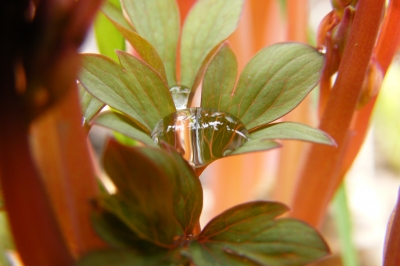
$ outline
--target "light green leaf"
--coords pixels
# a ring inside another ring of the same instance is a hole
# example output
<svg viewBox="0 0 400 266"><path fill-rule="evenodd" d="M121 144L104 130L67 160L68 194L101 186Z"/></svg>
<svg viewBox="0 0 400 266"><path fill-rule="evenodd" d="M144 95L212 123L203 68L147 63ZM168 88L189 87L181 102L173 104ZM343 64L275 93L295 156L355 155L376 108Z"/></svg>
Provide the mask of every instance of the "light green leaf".
<svg viewBox="0 0 400 266"><path fill-rule="evenodd" d="M89 123L91 120L105 105L104 103L100 101L93 97L90 93L86 91L84 87L79 83L78 86L80 101L81 108L83 115L85 119L85 123Z"/></svg>
<svg viewBox="0 0 400 266"><path fill-rule="evenodd" d="M217 109L215 110L226 112L229 108L231 98L231 94L235 86L238 70L237 71L238 66L235 54L233 52L228 43L224 43L214 56L211 61L204 76L202 87L201 106L204 108Z"/></svg>
<svg viewBox="0 0 400 266"><path fill-rule="evenodd" d="M197 241L193 241L189 247L194 264L199 265L230 265L234 266L243 265L272 265L277 266L300 265L305 265L318 259L328 254L328 247L319 234L311 227L300 221L288 218L275 220L277 219L273 219L287 210L285 206L279 203L271 202L253 202L234 207L226 211L212 220L204 229L198 237Z"/></svg>
<svg viewBox="0 0 400 266"><path fill-rule="evenodd" d="M99 204L107 211L115 215L140 238L161 247L169 248L173 247L177 237L184 236L184 231L174 215L173 194L173 184L170 183L170 178L167 173L154 161L146 155L143 151L150 151L156 154L160 157L165 156L165 151L157 148L141 147L130 147L124 146L115 141L110 139L107 145L103 160L105 170L110 177L117 188L118 193L100 198Z"/></svg>
<svg viewBox="0 0 400 266"><path fill-rule="evenodd" d="M149 146L158 147L147 133L142 130L134 121L130 119L126 116L122 114L110 111L107 111L100 114L94 119L93 124L99 125L116 131L121 133L129 137L139 141Z"/></svg>
<svg viewBox="0 0 400 266"><path fill-rule="evenodd" d="M283 43L273 45L265 48L255 55L246 66L241 74L236 88L233 94L228 111L240 119L250 131L254 128L259 127L275 120L281 117L296 107L317 84L324 64L324 56L314 48L307 45L296 43Z"/></svg>
<svg viewBox="0 0 400 266"><path fill-rule="evenodd" d="M158 74L146 64L138 59L127 53L119 51L118 55L123 67L110 59L101 55L89 54L82 55L82 67L79 80L86 90L103 102L123 113L129 116L144 130L149 133L154 127L159 120L168 114L175 111L174 103L166 85Z"/></svg>
<svg viewBox="0 0 400 266"><path fill-rule="evenodd" d="M214 47L227 38L233 33L237 26L244 3L244 0L199 0L193 7L187 17L182 31L181 50L181 84L191 88L193 85L195 77L203 61L207 55Z"/></svg>
<svg viewBox="0 0 400 266"><path fill-rule="evenodd" d="M176 69L176 53L179 35L179 27L180 27L178 7L175 0L153 0L149 1L137 0L122 0L124 8L137 31L141 35L153 45L164 62L168 83L171 86L176 84L175 67Z"/></svg>
<svg viewBox="0 0 400 266"><path fill-rule="evenodd" d="M121 12L117 10L114 6L109 4L110 5L106 5L101 9L106 16L126 39L132 46L145 62L149 64L163 79L166 83L167 79L163 62L159 55L153 46L149 42L134 31L130 24L126 21Z"/></svg>
<svg viewBox="0 0 400 266"><path fill-rule="evenodd" d="M329 145L336 145L334 140L330 136L324 132L320 130L300 123L290 122L283 122L277 123L270 124L264 128L258 130L250 133L250 138L259 139L290 139L299 140Z"/></svg>
<svg viewBox="0 0 400 266"><path fill-rule="evenodd" d="M108 2L107 2L102 6L101 10L104 15L115 25L116 24L120 25L120 26L130 30L135 31L135 29L132 24L127 21L124 16L121 7L118 7Z"/></svg>
<svg viewBox="0 0 400 266"><path fill-rule="evenodd" d="M275 141L262 139L256 139L250 138L249 140L240 147L235 150L227 155L228 156L242 154L247 153L260 151L264 151L272 149L281 147L281 145Z"/></svg>
<svg viewBox="0 0 400 266"><path fill-rule="evenodd" d="M123 37L120 32L119 33L106 17L102 13L98 13L94 23L94 30L97 43L98 47L100 53L109 57L115 60L117 60L116 54L115 54L114 50L118 49L119 50L125 50L125 41ZM110 1L106 1L105 5L110 5L117 9L121 10L121 8L118 1ZM116 2L112 4L111 2Z"/></svg>

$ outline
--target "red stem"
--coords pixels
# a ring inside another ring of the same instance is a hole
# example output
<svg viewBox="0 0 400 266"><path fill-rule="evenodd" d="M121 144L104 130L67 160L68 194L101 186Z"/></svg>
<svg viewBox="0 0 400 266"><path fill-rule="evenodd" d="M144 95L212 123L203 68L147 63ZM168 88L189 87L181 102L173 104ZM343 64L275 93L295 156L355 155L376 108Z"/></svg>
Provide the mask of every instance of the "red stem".
<svg viewBox="0 0 400 266"><path fill-rule="evenodd" d="M338 147L334 147L319 145L313 145L309 153L304 167L300 175L299 181L292 205L293 209L291 216L299 218L306 221L312 225L319 226L325 213L327 207L336 189L341 181L341 176L337 167L338 161L342 159L343 149L351 120L353 116L364 78L367 69L378 32L381 16L385 1L383 0L360 0L358 4L357 9L349 39L344 52L343 59L340 65L336 82L333 88L319 128L331 135L337 143Z"/></svg>

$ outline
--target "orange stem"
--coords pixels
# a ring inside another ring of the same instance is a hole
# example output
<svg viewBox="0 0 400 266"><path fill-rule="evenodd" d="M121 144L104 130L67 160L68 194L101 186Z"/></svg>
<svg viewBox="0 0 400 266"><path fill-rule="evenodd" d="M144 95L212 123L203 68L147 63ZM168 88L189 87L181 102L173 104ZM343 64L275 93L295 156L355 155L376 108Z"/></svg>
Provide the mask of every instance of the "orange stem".
<svg viewBox="0 0 400 266"><path fill-rule="evenodd" d="M320 226L327 207L336 189L342 180L340 173L340 169L337 168L338 161L342 160L343 150L351 120L353 116L364 78L371 56L375 42L379 29L379 25L385 1L383 0L360 0L357 7L356 13L348 42L345 49L342 61L339 67L338 75L327 104L327 107L323 115L320 128L332 136L338 144L338 148L321 145L313 145L308 155L297 186L292 205L293 209L291 216L304 220L314 226Z"/></svg>

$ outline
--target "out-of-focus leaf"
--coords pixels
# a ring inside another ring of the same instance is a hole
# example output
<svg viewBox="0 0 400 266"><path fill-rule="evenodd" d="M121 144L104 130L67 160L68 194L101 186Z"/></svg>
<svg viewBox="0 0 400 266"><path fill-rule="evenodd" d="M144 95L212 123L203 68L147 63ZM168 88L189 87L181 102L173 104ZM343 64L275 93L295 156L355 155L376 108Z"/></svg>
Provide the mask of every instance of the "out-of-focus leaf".
<svg viewBox="0 0 400 266"><path fill-rule="evenodd" d="M113 6L109 4L103 7L102 10L106 16L126 39L135 49L136 51L146 63L148 63L166 82L167 80L164 65L161 58L153 46L145 39L135 32L128 22L124 18L122 13Z"/></svg>
<svg viewBox="0 0 400 266"><path fill-rule="evenodd" d="M235 54L227 43L224 43L212 59L204 76L202 86L201 107L206 108L215 109L219 111L227 111L229 108L231 98L231 94L235 86L238 70L238 66Z"/></svg>
<svg viewBox="0 0 400 266"><path fill-rule="evenodd" d="M133 56L119 50L118 55L123 67L112 60L104 56L93 54L86 54L82 56L83 62L79 80L86 90L100 100L119 111L128 115L144 130L149 133L152 130L159 120L168 114L175 111L174 103L167 87L160 76L151 68L146 64Z"/></svg>
<svg viewBox="0 0 400 266"><path fill-rule="evenodd" d="M11 266L11 263L7 260L5 252L6 251L16 250L12 239L11 233L7 219L5 211L0 210L0 265L9 266Z"/></svg>
<svg viewBox="0 0 400 266"><path fill-rule="evenodd" d="M255 55L246 66L240 76L236 89L228 94L231 95L229 107L226 111L241 119L249 130L264 125L277 119L289 112L297 106L316 85L323 67L324 60L324 56L314 48L303 44L295 43L283 43L273 45L265 48Z"/></svg>
<svg viewBox="0 0 400 266"><path fill-rule="evenodd" d="M283 122L277 123L270 124L264 128L258 130L250 133L250 138L259 139L292 139L306 141L311 142L328 145L336 145L335 141L327 134L320 130L300 123L290 122Z"/></svg>
<svg viewBox="0 0 400 266"><path fill-rule="evenodd" d="M100 53L109 57L117 61L117 57L114 51L115 49L121 50L125 50L125 41L123 37L120 32L118 32L109 20L102 13L98 13L94 23L94 30L97 43L98 47ZM110 0L105 3L105 5L112 5L116 10L121 10L119 2L120 1Z"/></svg>
<svg viewBox="0 0 400 266"><path fill-rule="evenodd" d="M188 258L182 257L179 253L180 248L172 251L167 249L163 249L159 248L152 253L146 252L136 252L133 250L126 249L112 250L104 250L91 252L85 255L77 264L77 266L134 266L159 266L184 265L188 265Z"/></svg>
<svg viewBox="0 0 400 266"><path fill-rule="evenodd" d="M177 4L175 0L154 0L150 1L136 0L122 0L124 8L137 31L141 35L153 45L164 62L168 83L171 86L176 84L175 67L176 69L176 53L179 35L179 12Z"/></svg>
<svg viewBox="0 0 400 266"><path fill-rule="evenodd" d="M148 248L154 247L154 245L139 238L130 228L114 215L108 212L102 211L104 212L94 212L91 217L92 223L95 230L98 235L112 247L120 249L125 248L135 248L140 250L144 250Z"/></svg>
<svg viewBox="0 0 400 266"><path fill-rule="evenodd" d="M130 119L126 116L122 114L110 111L106 111L97 116L93 123L116 131L121 133L129 137L139 141L149 146L158 147L147 133L142 130L134 121Z"/></svg>
<svg viewBox="0 0 400 266"><path fill-rule="evenodd" d="M349 206L347 199L345 183L343 182L337 190L332 202L334 214L334 218L337 230L339 237L340 247L340 251L342 262L344 266L355 266L360 265L358 258L357 249L354 244L353 240L352 227L352 221Z"/></svg>
<svg viewBox="0 0 400 266"><path fill-rule="evenodd" d="M272 149L281 147L281 145L275 141L262 139L256 139L250 138L249 140L240 147L228 154L227 153L228 156L233 155L243 154L246 153L260 151L264 151Z"/></svg>
<svg viewBox="0 0 400 266"><path fill-rule="evenodd" d="M243 0L199 0L193 7L187 17L182 31L181 50L181 84L191 88L194 82L195 77L203 61L211 50L222 41L229 37L233 32L237 26L244 2Z"/></svg>
<svg viewBox="0 0 400 266"><path fill-rule="evenodd" d="M80 101L82 112L86 123L90 122L90 121L105 105L104 103L100 101L93 97L90 93L86 91L84 87L79 83L78 85Z"/></svg>
<svg viewBox="0 0 400 266"><path fill-rule="evenodd" d="M166 153L160 149L132 147L123 146L110 138L104 156L104 168L117 188L118 192L114 195L104 196L100 199L100 206L117 216L122 221L140 238L162 247L169 248L173 247L177 237L184 236L183 229L177 220L174 214L173 197L173 184L170 184L170 179L164 171L150 158L142 152L148 149L161 157Z"/></svg>
<svg viewBox="0 0 400 266"><path fill-rule="evenodd" d="M318 233L312 228L304 223L294 219L273 219L287 210L285 206L279 203L271 202L253 202L234 207L226 211L212 220L204 229L198 237L197 241L193 241L189 247L194 264L199 265L270 265L278 266L289 265L305 265L328 254L328 249L326 244Z"/></svg>
<svg viewBox="0 0 400 266"><path fill-rule="evenodd" d="M106 17L114 24L117 24L121 26L130 30L135 31L133 25L126 20L123 14L121 7L118 7L108 2L107 2L102 6L101 10Z"/></svg>
<svg viewBox="0 0 400 266"><path fill-rule="evenodd" d="M185 160L178 154L171 149L170 146L166 146L167 154L155 153L149 149L147 150L143 149L142 152L158 166L167 176L170 180L170 184L173 192L173 207L176 218L183 229L186 235L190 235L197 224L199 220L202 209L203 198L202 188L199 179L195 174L193 170Z"/></svg>

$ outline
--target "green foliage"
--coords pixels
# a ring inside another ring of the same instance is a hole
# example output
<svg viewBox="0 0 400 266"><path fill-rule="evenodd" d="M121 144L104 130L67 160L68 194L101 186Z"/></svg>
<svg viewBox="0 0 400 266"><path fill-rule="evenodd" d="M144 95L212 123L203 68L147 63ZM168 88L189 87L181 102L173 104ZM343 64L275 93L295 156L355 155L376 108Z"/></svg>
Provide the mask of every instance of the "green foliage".
<svg viewBox="0 0 400 266"><path fill-rule="evenodd" d="M79 94L82 112L85 119L85 122L89 122L105 105L104 103L100 101L95 98L87 91L84 88L79 82L78 84Z"/></svg>
<svg viewBox="0 0 400 266"><path fill-rule="evenodd" d="M212 220L204 229L198 237L197 241L193 241L189 247L195 265L304 265L326 255L327 253L327 246L315 230L309 226L297 220L287 218L281 219L273 219L288 210L283 204L271 202L253 202L236 206L226 211Z"/></svg>
<svg viewBox="0 0 400 266"><path fill-rule="evenodd" d="M245 67L239 78L236 88L234 86L236 79L236 71L231 68L236 68L236 60L232 51L229 47L222 47L214 57L204 78L203 90L206 95L206 102L216 94L216 99L207 103L207 107L230 113L242 120L250 130L256 127L260 127L281 117L295 108L317 84L323 67L324 56L314 48L303 44L293 43L283 43L269 46L263 49L255 55ZM223 73L220 77L218 73Z"/></svg>
<svg viewBox="0 0 400 266"><path fill-rule="evenodd" d="M181 52L181 84L193 89L193 85L195 77L203 61L211 50L217 45L228 37L233 33L237 26L244 3L244 0L233 0L229 1L221 0L203 0L197 2L190 12L187 17L182 31Z"/></svg>
<svg viewBox="0 0 400 266"><path fill-rule="evenodd" d="M179 13L174 0L122 1L123 7L130 20L126 19L119 8L108 2L102 8L104 15L134 48L140 58L121 51L115 51L119 62L103 55L82 54L83 65L80 77L81 96L86 121L109 128L141 142L142 146L128 147L110 138L105 151L103 163L105 170L117 188L116 194L103 193L96 201L97 207L92 217L95 231L110 244L111 249L89 253L77 265L304 265L328 254L328 248L318 233L306 224L293 219L276 219L288 209L280 203L260 201L239 205L214 218L200 233L198 223L202 207L202 190L200 181L187 161L182 146L191 147L209 163L219 157L276 148L280 146L274 139L292 139L334 145L334 141L322 131L294 122L270 123L294 109L317 84L324 62L324 56L311 46L295 43L282 43L265 48L255 55L238 77L236 56L225 40L236 28L243 6L243 0L199 0L188 15L182 31L181 48L181 84L190 87L189 105L198 85L202 82L201 107L177 111L169 87L176 85L175 67L179 29ZM182 111L194 110L200 117L181 116L192 132L176 131L176 119ZM162 121L167 139L160 138L157 146L152 139ZM243 140L232 150L228 150L240 125ZM110 106L112 110L97 114L104 104ZM184 142L174 141L181 137Z"/></svg>
<svg viewBox="0 0 400 266"><path fill-rule="evenodd" d="M81 84L93 95L98 99L119 111L124 113L131 117L145 131L150 132L157 122L162 118L175 110L171 96L166 85L159 75L150 67L135 57L124 52L118 52L118 56L121 62L122 66L103 55L87 54L83 56L83 63L80 78Z"/></svg>
<svg viewBox="0 0 400 266"><path fill-rule="evenodd" d="M131 138L139 141L149 146L158 147L145 131L138 126L135 122L128 117L120 113L115 112L111 111L105 111L100 114L93 120L93 124L99 125L113 130L121 133Z"/></svg>
<svg viewBox="0 0 400 266"><path fill-rule="evenodd" d="M110 139L105 152L104 161L105 169L119 191L115 195L105 194L97 199L98 207L92 218L95 228L99 235L111 245L111 250L90 253L77 265L159 265L218 265L303 265L327 254L328 248L318 233L308 225L294 219L275 219L280 215L287 211L287 207L279 203L258 201L240 205L226 211L209 222L198 236L192 234L201 212L202 192L200 182L189 165L174 150L145 147L126 147Z"/></svg>
<svg viewBox="0 0 400 266"><path fill-rule="evenodd" d="M102 13L99 13L96 18L94 24L94 30L98 46L100 53L112 58L112 59L117 60L117 57L115 53L115 49L121 50L125 50L125 41L123 36ZM105 5L111 5L121 13L121 7L119 1L115 0L110 0L105 3Z"/></svg>
<svg viewBox="0 0 400 266"><path fill-rule="evenodd" d="M139 34L149 41L159 54L164 64L167 75L167 81L170 86L176 84L175 65L176 67L176 54L179 35L179 11L175 0L155 0L151 1L133 0L122 0L122 2L132 23Z"/></svg>

